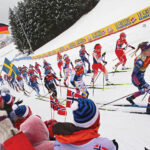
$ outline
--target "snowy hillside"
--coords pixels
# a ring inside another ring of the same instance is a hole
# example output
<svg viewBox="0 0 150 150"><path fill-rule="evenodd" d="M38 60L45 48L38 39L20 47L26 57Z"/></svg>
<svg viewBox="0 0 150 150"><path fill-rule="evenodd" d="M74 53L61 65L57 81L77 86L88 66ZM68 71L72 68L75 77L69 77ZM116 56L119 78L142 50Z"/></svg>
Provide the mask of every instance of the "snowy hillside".
<svg viewBox="0 0 150 150"><path fill-rule="evenodd" d="M120 150L144 150L144 146L150 149L150 134L149 130L150 124L150 115L128 113L131 112L145 112L145 108L121 107L117 107L110 105L103 107L109 110L114 109L118 111L107 111L101 110L101 126L99 131L102 136L117 140L119 144ZM66 31L58 37L52 41L48 43L35 52L33 55L40 54L59 47L79 38L90 33L117 21L134 13L146 7L150 4L148 0L101 0L97 6L88 14L82 17L79 21ZM131 78L132 68L126 72L109 74L109 78L111 82L123 85L111 86L105 86L104 90L102 89L95 89L93 94L93 89L88 88L89 93L90 93L89 97L97 103L98 107L102 106L101 105L119 98L129 94L138 90L131 84ZM93 48L96 43L101 43L103 52L106 51L106 60L108 63L106 67L109 73L112 71L112 67L119 61L117 60L113 61L116 57L114 50L115 50L115 45L120 33L118 33L105 38L85 45L87 50L90 55L90 61L92 65L92 56ZM21 92L16 93L16 91L10 89L13 95L14 95L18 98L24 98L24 103L30 106L34 114L41 115L43 120L50 119L51 115L49 106L49 102L43 101L38 100L35 95L35 92L26 85L25 84L25 88L29 91L31 91L30 97L26 96ZM150 21L148 21L143 23L124 31L126 34L128 43L136 47L140 42L150 40ZM18 54L18 52L13 44L11 44L6 47L0 50L0 55L1 61L0 65L2 65L5 57L11 60ZM79 48L76 48L66 52L69 56L74 64L75 58L79 58ZM33 64L33 66L37 60L42 66L43 64L43 59L23 61L13 63L18 66ZM53 65L52 66L57 74L58 75L58 69L56 61L56 55L46 58L46 60ZM67 89L58 87L57 86L58 96L61 99L65 99ZM148 96L142 101L143 95L135 100L136 103L146 106L147 102ZM128 62L127 60L127 67L133 68L134 57L130 57L127 53ZM39 79L40 91L40 95L45 95L47 92L46 88L42 86L43 80L42 83ZM101 74L95 84L102 88L103 80L103 74ZM90 83L92 74L84 77L84 81L88 86ZM149 79L150 70L150 66L147 70L145 79L150 83L150 77ZM67 121L72 121L72 117L70 108L68 111ZM55 118L59 121L64 121L64 117L60 116L55 113ZM124 99L116 102L115 104L128 104L128 102ZM63 79L60 83L63 84ZM144 23L147 26L143 26ZM5 86L9 87L7 84Z"/></svg>

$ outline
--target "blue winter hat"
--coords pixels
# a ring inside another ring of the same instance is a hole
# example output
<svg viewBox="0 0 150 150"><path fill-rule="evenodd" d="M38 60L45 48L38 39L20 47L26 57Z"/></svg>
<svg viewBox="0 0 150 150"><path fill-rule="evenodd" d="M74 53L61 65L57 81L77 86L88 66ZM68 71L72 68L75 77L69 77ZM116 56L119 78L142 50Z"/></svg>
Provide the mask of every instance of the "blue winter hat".
<svg viewBox="0 0 150 150"><path fill-rule="evenodd" d="M13 97L9 94L3 93L1 94L3 99L6 104L10 104L13 103Z"/></svg>
<svg viewBox="0 0 150 150"><path fill-rule="evenodd" d="M72 111L73 109L74 124L79 127L88 128L94 124L97 120L99 116L99 111L95 104L92 100L83 98L78 98L78 100L73 102L71 106Z"/></svg>
<svg viewBox="0 0 150 150"><path fill-rule="evenodd" d="M15 114L19 117L27 117L29 113L29 108L28 107L24 105L22 105L18 106L15 110Z"/></svg>
<svg viewBox="0 0 150 150"><path fill-rule="evenodd" d="M145 42L144 44L140 46L141 50L144 51L150 49L150 43L149 42Z"/></svg>

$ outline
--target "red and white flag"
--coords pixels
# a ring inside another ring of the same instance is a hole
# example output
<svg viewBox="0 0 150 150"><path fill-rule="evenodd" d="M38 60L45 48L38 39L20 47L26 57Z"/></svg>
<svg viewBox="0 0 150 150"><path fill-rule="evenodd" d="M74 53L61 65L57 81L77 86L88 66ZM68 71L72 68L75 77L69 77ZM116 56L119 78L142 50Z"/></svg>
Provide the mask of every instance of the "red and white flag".
<svg viewBox="0 0 150 150"><path fill-rule="evenodd" d="M74 92L70 90L67 91L67 96L66 107L69 107L70 108L73 100L77 100L79 97L83 97L83 96Z"/></svg>

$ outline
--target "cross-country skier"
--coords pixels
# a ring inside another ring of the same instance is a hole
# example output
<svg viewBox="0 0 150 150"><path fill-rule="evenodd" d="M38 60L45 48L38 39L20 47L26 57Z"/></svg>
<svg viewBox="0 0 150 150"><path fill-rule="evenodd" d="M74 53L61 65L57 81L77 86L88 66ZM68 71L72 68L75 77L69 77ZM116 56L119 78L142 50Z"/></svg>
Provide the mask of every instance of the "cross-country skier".
<svg viewBox="0 0 150 150"><path fill-rule="evenodd" d="M39 92L40 92L38 85L37 78L39 78L37 75L33 74L29 77L29 86L33 88L36 92L37 96L40 96Z"/></svg>
<svg viewBox="0 0 150 150"><path fill-rule="evenodd" d="M57 54L57 60L58 64L57 62L58 66L58 67L60 71L60 76L62 79L62 72L61 74L63 62L62 60L62 56L59 51Z"/></svg>
<svg viewBox="0 0 150 150"><path fill-rule="evenodd" d="M85 67L85 61L88 65L88 73L90 73L91 72L90 67L90 63L88 59L86 57L86 53L89 57L89 55L85 49L85 45L81 45L81 48L79 52L80 57Z"/></svg>
<svg viewBox="0 0 150 150"><path fill-rule="evenodd" d="M101 56L101 52L102 46L100 44L96 44L94 48L93 55L93 63L92 68L94 72L91 82L94 82L94 80L98 73L98 70L101 70L104 74L106 80L106 84L110 84L109 80L108 79L108 73L106 69L104 64L108 64L107 63L104 59L103 57L104 57L106 53L104 52Z"/></svg>
<svg viewBox="0 0 150 150"><path fill-rule="evenodd" d="M52 67L50 63L49 63L45 60L44 59L43 64L44 64L43 67L45 70L44 74L47 75L45 74L49 73L49 71L55 74L56 76L56 74Z"/></svg>
<svg viewBox="0 0 150 150"><path fill-rule="evenodd" d="M28 82L27 75L28 69L24 64L21 70L21 73L26 82Z"/></svg>
<svg viewBox="0 0 150 150"><path fill-rule="evenodd" d="M19 86L15 78L10 76L9 75L10 80L10 84L14 90L17 90L15 91L19 92Z"/></svg>
<svg viewBox="0 0 150 150"><path fill-rule="evenodd" d="M71 76L71 79L70 80L72 85L77 89L77 93L80 93L80 91L82 92L82 96L85 96L83 97L88 98L89 92L88 92L84 82L83 81L83 74L84 76L87 72L88 71L84 68L86 67L84 66L82 61L80 60L82 59L76 59L75 62L75 67L74 71Z"/></svg>
<svg viewBox="0 0 150 150"><path fill-rule="evenodd" d="M29 64L31 65L29 65L28 76L31 76L36 73L36 72L33 65Z"/></svg>
<svg viewBox="0 0 150 150"><path fill-rule="evenodd" d="M8 82L8 75L6 74L4 74L4 80Z"/></svg>
<svg viewBox="0 0 150 150"><path fill-rule="evenodd" d="M25 90L24 87L23 77L22 79L21 75L18 75L16 79L17 79L19 86L20 90L24 91Z"/></svg>
<svg viewBox="0 0 150 150"><path fill-rule="evenodd" d="M45 67L50 66L52 65L49 63L44 59L43 63L43 67L45 70Z"/></svg>
<svg viewBox="0 0 150 150"><path fill-rule="evenodd" d="M132 74L132 81L133 85L137 87L139 90L140 91L136 92L131 96L126 99L133 105L135 105L134 101L133 100L137 97L144 94L146 92L150 94L150 85L146 82L144 78L145 72L147 68L150 63L150 43L146 42L143 42L139 44L136 51L139 51L137 50L141 49L141 54L135 59L135 63L134 68ZM150 114L150 97L149 95L147 108L146 112Z"/></svg>
<svg viewBox="0 0 150 150"><path fill-rule="evenodd" d="M63 59L63 65L64 79L64 85L67 86L66 82L69 76L71 71L70 65L70 63L73 69L74 69L73 63L71 61L68 55L66 54L64 54Z"/></svg>
<svg viewBox="0 0 150 150"><path fill-rule="evenodd" d="M36 71L39 75L40 79L42 79L41 72L41 71L39 67L41 67L41 65L36 62L35 61L35 66L34 67Z"/></svg>
<svg viewBox="0 0 150 150"><path fill-rule="evenodd" d="M133 49L135 49L135 48L127 43L126 38L126 34L122 32L120 35L120 38L117 40L115 52L116 55L119 60L119 62L115 65L114 69L116 70L119 65L122 64L122 70L128 69L125 67L125 65L127 60L126 55L124 51L125 50L126 50L127 47L129 47ZM126 46L124 49L123 47L125 44Z"/></svg>
<svg viewBox="0 0 150 150"><path fill-rule="evenodd" d="M60 79L53 74L54 73L48 72L50 73L47 73L44 79L45 86L50 94L52 91L53 94L52 95L55 99L57 96L57 92L54 82L55 82L54 78L55 79L59 81L61 81L61 79Z"/></svg>

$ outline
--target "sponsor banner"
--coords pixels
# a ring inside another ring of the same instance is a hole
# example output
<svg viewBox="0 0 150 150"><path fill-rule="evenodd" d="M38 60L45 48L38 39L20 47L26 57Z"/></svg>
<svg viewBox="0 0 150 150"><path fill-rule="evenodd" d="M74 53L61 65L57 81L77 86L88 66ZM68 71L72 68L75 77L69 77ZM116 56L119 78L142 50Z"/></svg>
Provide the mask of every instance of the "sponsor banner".
<svg viewBox="0 0 150 150"><path fill-rule="evenodd" d="M31 56L27 56L25 57L16 58L12 60L11 61L11 62L24 60L31 60L33 58Z"/></svg>
<svg viewBox="0 0 150 150"><path fill-rule="evenodd" d="M35 56L32 56L32 59L37 59L46 57L51 56L58 53L58 51L61 52L63 52L87 43L100 39L110 35L126 29L133 26L148 20L150 19L150 7L148 7L134 14L117 22L99 30L81 38L77 40L63 46L54 50L52 50L46 53Z"/></svg>

